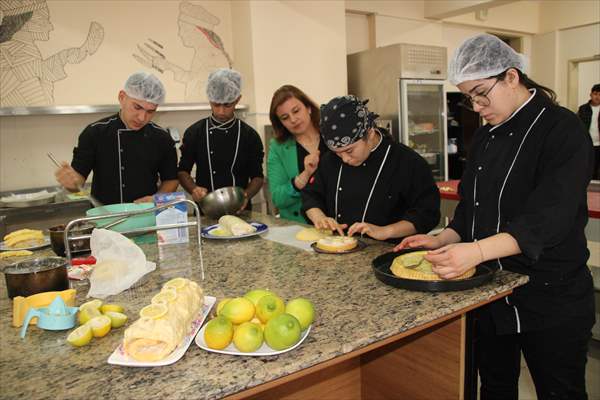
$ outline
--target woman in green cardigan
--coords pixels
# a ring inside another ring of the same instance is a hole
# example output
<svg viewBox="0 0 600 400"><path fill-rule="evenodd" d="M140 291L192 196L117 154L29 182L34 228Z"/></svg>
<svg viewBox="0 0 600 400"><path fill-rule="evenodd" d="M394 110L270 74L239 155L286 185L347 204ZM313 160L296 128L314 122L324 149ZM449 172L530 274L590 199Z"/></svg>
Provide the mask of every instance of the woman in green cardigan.
<svg viewBox="0 0 600 400"><path fill-rule="evenodd" d="M304 223L308 223L301 212L301 199L300 192L308 183L318 166L320 152L328 151L320 139L319 128L319 106L299 89L291 85L284 85L275 92L272 99L270 109L270 118L274 131L274 138L270 140L267 164L268 183L273 203L278 208L281 218Z"/></svg>

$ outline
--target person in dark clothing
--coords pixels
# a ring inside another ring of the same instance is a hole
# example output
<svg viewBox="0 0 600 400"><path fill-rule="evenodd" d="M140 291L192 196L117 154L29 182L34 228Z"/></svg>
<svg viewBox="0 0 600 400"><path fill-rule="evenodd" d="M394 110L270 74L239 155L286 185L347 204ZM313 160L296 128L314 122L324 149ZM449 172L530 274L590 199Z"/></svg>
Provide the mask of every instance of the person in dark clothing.
<svg viewBox="0 0 600 400"><path fill-rule="evenodd" d="M588 344L595 318L592 277L586 263L589 256L584 230L588 216L586 190L591 176L593 155L591 141L574 113L556 104L554 92L534 82L523 73L524 59L496 36L484 34L467 39L456 51L449 67L450 80L466 97L465 101L489 123L475 132L470 156L459 187L460 200L451 223L437 236L417 235L405 239L394 250L421 247L432 249L425 257L442 279L451 279L486 261L502 269L527 275L530 281L508 296L476 310L477 339L475 349L481 384L481 399L517 399L521 352L526 360L539 399L586 399L585 374Z"/></svg>
<svg viewBox="0 0 600 400"><path fill-rule="evenodd" d="M302 191L303 210L316 228L337 230L341 235L346 227L349 236L357 233L366 234L377 240L385 240L407 236L419 232L427 232L436 226L440 217L440 196L427 163L416 152L401 144L394 142L386 131L375 126L376 114L369 112L365 102L353 96L335 97L321 108L320 131L323 140L330 150L322 158L315 174Z"/></svg>
<svg viewBox="0 0 600 400"><path fill-rule="evenodd" d="M210 104L212 115L198 121L186 129L180 149L181 156L178 168L178 180L197 203L209 193L223 187L237 186L244 190L245 201L240 210L251 209L250 201L262 187L264 177L262 167L264 154L262 142L257 132L251 127L236 117L234 111L241 97L241 75L236 71L222 67L209 75L207 86L207 94ZM196 176L194 181L190 174L195 164Z"/></svg>
<svg viewBox="0 0 600 400"><path fill-rule="evenodd" d="M591 88L590 99L587 103L580 106L578 110L578 115L582 121L592 140L594 148L594 154L595 158L593 179L600 180L600 99L600 84L596 84Z"/></svg>
<svg viewBox="0 0 600 400"><path fill-rule="evenodd" d="M93 171L91 194L104 204L111 204L129 202L153 202L152 195L158 192L174 192L177 188L177 156L174 142L168 132L151 121L158 106L164 102L165 90L160 80L153 75L143 72L131 74L118 96L121 108L119 113L102 119L87 126L79 137L77 146L73 151L73 158L71 164L64 162L55 174L57 181L69 191L76 192L82 187L89 174Z"/></svg>

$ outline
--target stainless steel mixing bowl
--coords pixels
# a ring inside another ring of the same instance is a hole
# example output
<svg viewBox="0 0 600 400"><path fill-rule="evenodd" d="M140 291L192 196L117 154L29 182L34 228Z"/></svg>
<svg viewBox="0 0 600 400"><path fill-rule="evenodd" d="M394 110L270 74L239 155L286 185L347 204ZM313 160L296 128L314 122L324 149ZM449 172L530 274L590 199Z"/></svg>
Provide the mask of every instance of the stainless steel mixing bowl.
<svg viewBox="0 0 600 400"><path fill-rule="evenodd" d="M240 209L244 202L244 192L242 188L233 186L218 189L210 193L200 201L199 206L204 214L212 218L219 218L224 215L229 214L235 214Z"/></svg>

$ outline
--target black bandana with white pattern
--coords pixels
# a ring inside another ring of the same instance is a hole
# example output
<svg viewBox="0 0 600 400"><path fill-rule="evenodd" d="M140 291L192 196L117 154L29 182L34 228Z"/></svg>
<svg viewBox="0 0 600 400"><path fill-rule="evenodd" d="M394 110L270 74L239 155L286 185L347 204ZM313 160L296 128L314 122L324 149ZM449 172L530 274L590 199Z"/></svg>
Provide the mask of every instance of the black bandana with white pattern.
<svg viewBox="0 0 600 400"><path fill-rule="evenodd" d="M351 95L347 95L334 98L326 104L320 106L320 132L323 139L328 148L332 150L350 145L365 136L369 129L375 126L375 121L378 115L369 111L366 105L369 99L362 101L355 96Z"/></svg>

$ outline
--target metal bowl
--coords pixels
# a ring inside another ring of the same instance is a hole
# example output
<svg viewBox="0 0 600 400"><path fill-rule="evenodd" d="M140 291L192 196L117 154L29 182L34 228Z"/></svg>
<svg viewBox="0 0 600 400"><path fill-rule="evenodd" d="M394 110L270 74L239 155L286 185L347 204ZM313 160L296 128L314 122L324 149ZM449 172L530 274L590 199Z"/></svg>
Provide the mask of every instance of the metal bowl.
<svg viewBox="0 0 600 400"><path fill-rule="evenodd" d="M204 214L212 218L219 218L224 215L231 214L235 214L240 209L244 202L245 198L243 189L239 187L231 186L218 189L208 194L200 201L199 206Z"/></svg>
<svg viewBox="0 0 600 400"><path fill-rule="evenodd" d="M9 298L17 296L28 296L42 292L55 291L61 291L69 288L69 282L67 274L67 263L66 259L58 257L46 257L14 263L8 266L2 271L5 275L6 285Z"/></svg>
<svg viewBox="0 0 600 400"><path fill-rule="evenodd" d="M62 224L49 228L52 251L53 250L58 256L65 257L64 234L64 229L66 228L66 224ZM90 251L90 240L88 237L87 239L69 240L69 246L72 253L81 253ZM70 237L88 235L90 235L96 226L94 223L90 222L75 226L70 231Z"/></svg>

